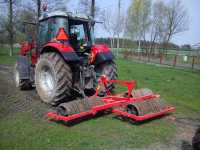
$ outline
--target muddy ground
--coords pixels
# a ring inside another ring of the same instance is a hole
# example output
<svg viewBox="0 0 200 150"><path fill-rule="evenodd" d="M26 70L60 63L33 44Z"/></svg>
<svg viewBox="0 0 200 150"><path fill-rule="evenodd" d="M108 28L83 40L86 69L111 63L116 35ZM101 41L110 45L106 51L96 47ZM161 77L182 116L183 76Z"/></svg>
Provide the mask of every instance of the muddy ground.
<svg viewBox="0 0 200 150"><path fill-rule="evenodd" d="M10 66L0 65L0 105L5 107L4 111L1 110L0 117L0 118L6 115L10 115L14 114L18 112L32 112L34 117L38 118L39 117L43 117L46 112L50 109L47 105L41 102L39 97L34 89L27 91L20 91L15 87L13 79L13 68Z"/></svg>
<svg viewBox="0 0 200 150"><path fill-rule="evenodd" d="M13 83L13 79L12 66L0 65L0 104L4 109L0 110L0 119L8 115L12 115L11 116L17 112L31 112L34 118L44 118L44 116L51 108L47 105L41 102L39 97L36 92L35 89L28 91L20 91L16 89ZM152 144L142 149L137 149L140 150L192 150L191 141L196 129L197 129L198 125L200 125L200 119L194 119L186 117L184 117L180 118L176 117L169 116L164 119L167 119L175 124L177 128L177 132L175 134L173 138L166 143L165 144L157 143Z"/></svg>

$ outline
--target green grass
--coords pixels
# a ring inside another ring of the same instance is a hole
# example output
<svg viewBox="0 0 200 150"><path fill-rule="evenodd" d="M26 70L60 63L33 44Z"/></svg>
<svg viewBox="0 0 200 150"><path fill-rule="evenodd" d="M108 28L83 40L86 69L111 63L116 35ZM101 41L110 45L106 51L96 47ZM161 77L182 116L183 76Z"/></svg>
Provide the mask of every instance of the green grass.
<svg viewBox="0 0 200 150"><path fill-rule="evenodd" d="M24 113L18 113L12 116L6 116L0 119L0 149L12 150L16 149L17 150L33 150L37 149L38 150L73 149L77 150L82 149L96 149L94 150L103 149L130 149L144 146L156 142L164 142L172 137L176 130L176 126L171 122L170 122L165 119L157 119L140 124L131 124L125 121L118 120L112 115L108 115L87 120L70 127L62 124L48 121L43 118L35 120L31 113L22 112ZM149 88L156 92L161 94L164 99L168 102L174 105L177 109L175 116L197 117L200 113L200 72L193 72L189 70L179 70L161 67L157 67L152 65L141 64L125 60L119 59L117 63L120 79L132 80L133 79L137 80L138 88L145 87ZM9 65L15 61L13 57L11 61L5 58ZM0 55L0 64L2 61L2 55ZM117 91L121 91L123 89L118 87ZM1 105L0 109L4 107Z"/></svg>
<svg viewBox="0 0 200 150"><path fill-rule="evenodd" d="M13 150L13 149L28 150L36 150L46 150L44 149L53 150L57 149L62 150L63 149L76 150L83 149L87 150L89 149L94 150L109 149L131 149L135 147L140 147L154 142L165 141L167 137L171 136L175 130L174 126L163 120L155 120L144 124L138 125L129 124L129 123L118 120L111 115L105 116L99 118L95 118L75 125L70 127L60 124L53 122L49 122L45 120L39 120L31 118L31 114L19 113L21 114L16 114L16 116L12 118L5 118L1 120L0 127L1 132L0 137L0 149Z"/></svg>
<svg viewBox="0 0 200 150"><path fill-rule="evenodd" d="M19 53L19 48L14 48L13 56L11 56L13 57L9 56L9 48L7 47L2 47L4 48L0 48L0 64L4 64L13 65L16 61L18 51Z"/></svg>
<svg viewBox="0 0 200 150"><path fill-rule="evenodd" d="M165 99L170 103L176 106L177 110L177 114L194 115L200 113L200 78L200 72L193 72L190 70L180 70L171 68L159 67L152 65L141 64L132 62L129 62L125 60L118 60L119 78L122 79L126 79L130 80L132 79L137 80L138 86L139 88L146 87L152 89L153 91L158 93Z"/></svg>

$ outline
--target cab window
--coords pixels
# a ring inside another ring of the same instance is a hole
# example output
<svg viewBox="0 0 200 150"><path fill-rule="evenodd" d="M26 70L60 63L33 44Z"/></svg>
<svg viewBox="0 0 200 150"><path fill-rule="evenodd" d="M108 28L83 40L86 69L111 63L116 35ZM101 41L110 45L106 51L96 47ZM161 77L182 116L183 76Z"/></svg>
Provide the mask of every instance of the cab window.
<svg viewBox="0 0 200 150"><path fill-rule="evenodd" d="M42 46L48 42L53 40L56 36L59 30L59 28L63 27L68 34L68 22L66 18L62 17L54 17L52 18L47 19L49 20L44 20L40 22L39 29L39 38L38 36L39 41L39 45Z"/></svg>
<svg viewBox="0 0 200 150"><path fill-rule="evenodd" d="M70 24L69 27L70 43L74 49L78 49L76 50L80 49L81 46L88 43L89 40L88 23L83 21L70 20L69 23Z"/></svg>

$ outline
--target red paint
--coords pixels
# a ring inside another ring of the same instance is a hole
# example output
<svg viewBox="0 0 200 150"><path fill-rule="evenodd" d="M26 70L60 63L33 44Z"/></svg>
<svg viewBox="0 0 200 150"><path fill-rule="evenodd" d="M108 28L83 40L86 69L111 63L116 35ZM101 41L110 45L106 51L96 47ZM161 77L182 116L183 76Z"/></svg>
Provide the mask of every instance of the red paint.
<svg viewBox="0 0 200 150"><path fill-rule="evenodd" d="M54 112L49 112L47 115L48 118L53 119L57 121L65 121L65 122L80 118L81 117L82 117L92 114L92 112L90 111L86 112L83 112L79 114L75 114L70 116L65 117L67 116L62 116L58 115Z"/></svg>
<svg viewBox="0 0 200 150"><path fill-rule="evenodd" d="M153 94L137 97L133 97L132 98L131 93L137 82L133 81L111 80L110 81L105 77L107 76L102 76L99 81L99 85L101 83L103 83L105 87L108 83L114 83L122 85L127 87L128 91L128 96L126 97L122 97L111 95L111 92L107 93L107 96L103 97L102 97L101 101L103 102L103 105L100 105L92 107L89 111L76 114L68 116L63 116L59 115L54 112L49 112L47 115L48 118L58 121L66 121L64 122L75 120L73 119L82 118L80 117L91 115L91 116L95 115L98 111L106 110L111 108L113 113L126 117L127 117L136 121L142 121L160 116L164 115L168 113L176 111L175 110L175 108L170 106L167 107L163 110L159 112L154 113L150 113L143 116L138 116L129 113L120 109L121 107L126 106L131 103L143 101L149 101L154 99L152 98L156 98L160 96L159 95ZM98 94L98 89L97 87L96 94Z"/></svg>
<svg viewBox="0 0 200 150"><path fill-rule="evenodd" d="M109 47L105 44L97 44L92 46L92 51L95 51L96 53L105 52L109 52L110 51Z"/></svg>
<svg viewBox="0 0 200 150"><path fill-rule="evenodd" d="M136 121L142 121L157 117L162 116L168 113L176 111L175 110L175 108L173 107L167 107L167 108L160 112L153 113L144 115L145 116L139 116L132 114L130 114L126 112L124 112L118 109L113 109L112 112L118 115L120 115L126 117L127 117Z"/></svg>
<svg viewBox="0 0 200 150"><path fill-rule="evenodd" d="M19 51L20 55L25 56L26 56L28 52L29 52L36 47L34 42L30 43L26 42L25 42L21 43L20 53ZM32 52L31 57L31 62L34 66L37 62L37 57L36 52Z"/></svg>
<svg viewBox="0 0 200 150"><path fill-rule="evenodd" d="M35 48L35 43L33 42L31 43L27 42L23 42L22 44L21 42L20 55L25 56L26 56L28 52Z"/></svg>
<svg viewBox="0 0 200 150"><path fill-rule="evenodd" d="M92 59L91 57L91 61L92 63L95 59L97 54L100 53L106 53L110 51L110 48L105 44L95 44L97 45L93 45L91 49L91 55Z"/></svg>
<svg viewBox="0 0 200 150"><path fill-rule="evenodd" d="M66 44L58 42L50 42L44 46L43 49L49 47L51 47L57 49L61 52L74 52L73 48L68 44Z"/></svg>
<svg viewBox="0 0 200 150"><path fill-rule="evenodd" d="M38 59L36 52L34 52L33 54L32 52L31 61L34 66L37 62L37 57Z"/></svg>

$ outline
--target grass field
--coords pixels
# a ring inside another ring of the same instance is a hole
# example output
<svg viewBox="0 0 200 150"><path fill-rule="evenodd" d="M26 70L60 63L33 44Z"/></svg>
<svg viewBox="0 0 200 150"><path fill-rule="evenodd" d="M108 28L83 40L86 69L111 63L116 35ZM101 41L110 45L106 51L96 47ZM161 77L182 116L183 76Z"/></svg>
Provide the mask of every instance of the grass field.
<svg viewBox="0 0 200 150"><path fill-rule="evenodd" d="M19 48L14 48L13 56L11 58L9 55L9 48L7 47L0 47L0 64L11 65L15 63L17 56L18 51L19 53Z"/></svg>
<svg viewBox="0 0 200 150"><path fill-rule="evenodd" d="M51 122L42 118L37 118L32 117L33 114L25 112L21 112L11 116L4 116L0 121L0 149L5 150L28 150L26 149L33 150L44 150L46 149L51 150L74 149L86 149L84 150L93 149L97 150L100 149L131 149L137 147L142 147L149 144L157 142L164 142L170 139L176 131L176 125L164 118L154 120L140 124L133 124L116 119L113 115L108 115L101 117L97 117L80 123L70 127L62 124ZM133 79L137 80L138 88L145 87L150 88L154 91L161 94L165 100L177 107L177 111L172 115L176 117L182 116L193 117L197 117L200 113L200 73L187 70L179 70L151 65L142 64L120 59L117 62L119 73L119 78L129 80ZM0 64L13 64L15 57L10 58L0 55ZM121 91L123 89L118 87L117 91ZM0 106L0 109L4 106Z"/></svg>

